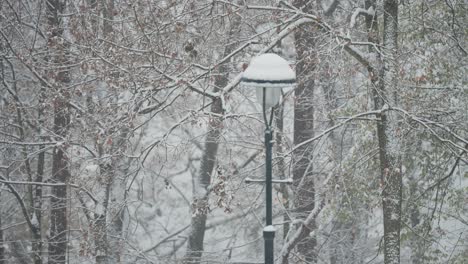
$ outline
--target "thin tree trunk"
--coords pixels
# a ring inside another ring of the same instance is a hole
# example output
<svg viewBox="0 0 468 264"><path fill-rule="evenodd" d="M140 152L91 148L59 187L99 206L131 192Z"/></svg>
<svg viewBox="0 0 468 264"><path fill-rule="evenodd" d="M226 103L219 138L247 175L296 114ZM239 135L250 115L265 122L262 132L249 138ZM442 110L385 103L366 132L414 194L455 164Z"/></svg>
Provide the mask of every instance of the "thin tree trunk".
<svg viewBox="0 0 468 264"><path fill-rule="evenodd" d="M187 251L183 261L186 263L200 263L204 247L203 247L208 209L208 187L211 182L211 175L213 171L219 145L219 140L223 125L223 104L222 98L218 97L212 100L211 111L214 115L210 117L208 128L208 132L205 139L205 145L200 167L198 178L195 182L193 190L193 198L191 224L191 231L188 240ZM214 92L218 92L228 84L228 78L229 70L225 64L219 65L219 73L216 77L215 82ZM233 36L237 35L240 28L240 17L236 16L231 25L228 35L228 41L231 42ZM234 44L230 44L225 47L224 56L229 55L234 49Z"/></svg>
<svg viewBox="0 0 468 264"><path fill-rule="evenodd" d="M33 216L32 216L34 228L32 233L33 235L32 248L33 258L34 264L42 264L42 230L41 226L42 220L41 222L42 216L42 186L38 185L34 185L34 201ZM45 153L41 152L38 156L38 169L36 178L34 182L42 182L43 174L44 170L45 156L44 158Z"/></svg>
<svg viewBox="0 0 468 264"><path fill-rule="evenodd" d="M101 179L103 188L100 193L100 197L94 215L94 232L96 259L96 263L102 264L113 263L121 263L121 259L123 228L125 200L126 184L125 176L128 171L128 166L124 161L127 159L121 154L126 148L125 143L128 133L128 128L123 128L118 140L113 141L110 152L116 157L110 159L102 158L103 162L99 166ZM99 148L99 157L104 156L102 143Z"/></svg>
<svg viewBox="0 0 468 264"><path fill-rule="evenodd" d="M57 187L52 187L51 209L50 224L49 253L49 263L51 264L66 263L67 238L68 222L66 211L67 212L67 186L59 186ZM68 159L63 148L61 146L54 149L53 155L52 182L55 183L67 183L70 177ZM64 136L65 130L68 124L69 115L65 102L56 102L55 115L54 119L55 127L54 132L60 135Z"/></svg>
<svg viewBox="0 0 468 264"><path fill-rule="evenodd" d="M107 217L109 198L109 193L110 183L112 175L112 169L110 164L106 164L105 161L106 159L101 156L103 156L102 149L102 142L99 146L99 155L102 162L99 166L100 179L105 186L104 190L101 190L99 200L94 213L94 225L93 227L95 247L95 260L97 264L105 264L109 263L108 255L107 224Z"/></svg>
<svg viewBox="0 0 468 264"><path fill-rule="evenodd" d="M382 143L382 147L380 151L381 172L383 184L382 196L384 220L384 258L385 264L393 264L400 263L400 245L401 211L402 179L401 164L400 143L399 141L397 117L394 113L389 112L388 116L382 115L382 124L384 127L384 134L379 134L379 139ZM384 28L383 43L385 54L383 69L383 87L386 86L387 93L387 100L392 104L398 105L398 72L397 61L398 45L397 41L398 37L398 0L386 0L384 3Z"/></svg>
<svg viewBox="0 0 468 264"><path fill-rule="evenodd" d="M215 164L222 124L222 117L217 115L211 117L209 123L208 133L205 140L205 147L201 163L198 180L195 184L199 186L194 186L194 198L192 206L191 231L188 240L187 252L185 258L185 263L200 263L203 251L203 246L208 209L208 187L211 181L211 175ZM219 98L215 98L212 103L211 110L212 113L222 115L223 111L222 100ZM227 84L227 79L225 75L220 75L217 79L215 86L218 87L225 80L225 84Z"/></svg>
<svg viewBox="0 0 468 264"><path fill-rule="evenodd" d="M68 240L67 239L68 224L67 213L67 186L54 186L51 191L50 235L49 242L49 264L57 264L66 263L67 247ZM54 87L55 96L54 107L54 122L53 131L59 138L57 139L63 141L67 137L70 118L68 103L69 94L65 87L69 84L70 80L68 69L64 69L56 74L55 79L58 87ZM51 60L59 64L64 63L66 50L63 44L57 43L57 39L63 37L63 30L62 15L65 10L65 2L60 0L49 0L47 6L47 14L48 24L51 34L48 43L51 54ZM66 155L66 144L54 148L53 153L52 176L52 183L67 183L70 177L68 159Z"/></svg>
<svg viewBox="0 0 468 264"><path fill-rule="evenodd" d="M106 218L108 223L107 230L107 242L108 260L112 263L122 263L121 259L123 247L123 225L125 217L125 213L126 181L129 164L127 158L123 155L127 149L127 138L130 132L128 127L124 125L117 128L119 130L117 138L113 141L110 155L115 157L111 161L106 190L106 199L109 200L106 204ZM113 39L114 27L114 0L101 0L103 9L102 10L104 19L103 22L103 32L105 37L109 39Z"/></svg>
<svg viewBox="0 0 468 264"><path fill-rule="evenodd" d="M106 227L106 216L105 218L106 212L101 213L103 214L95 212L94 217L94 227L93 225L94 231L95 253L95 260L97 264L105 264L109 263L108 260L108 245Z"/></svg>
<svg viewBox="0 0 468 264"><path fill-rule="evenodd" d="M400 263L400 245L401 211L402 179L399 131L397 117L393 112L385 111L378 116L381 121L377 123L377 132L379 147L380 171L381 176L384 229L384 260L385 264L393 264ZM383 49L381 50L386 56L380 56L380 52L373 47L369 48L370 52L374 53L377 59L377 67L369 68L369 72L373 88L374 108L377 110L383 109L386 104L392 106L398 105L398 73L397 60L398 46L397 42L398 38L398 0L385 0L383 13L384 17L383 36ZM366 16L366 23L368 30L368 41L378 44L378 27L376 17ZM376 0L365 0L366 8L373 7L375 11Z"/></svg>
<svg viewBox="0 0 468 264"><path fill-rule="evenodd" d="M315 36L318 29L316 25L306 25L296 30L295 35L295 43L297 55L297 59L296 69L298 84L295 90L294 121L294 145L298 145L314 136L314 111L313 104L315 83L314 82L314 76L317 60L317 56L315 46L316 41ZM315 207L315 191L313 173L311 144L300 147L296 150L293 157L293 185L295 197L294 202L295 211L299 219L304 219ZM297 246L298 252L304 260L309 263L314 263L316 260L315 248L317 243L315 235L314 237L307 236ZM306 12L312 12L315 6L314 1L296 0L292 4ZM312 229L316 229L315 224L312 223Z"/></svg>
<svg viewBox="0 0 468 264"><path fill-rule="evenodd" d="M105 37L109 37L109 34L113 33L113 20L114 14L113 16L114 8L114 0L101 0L102 4L103 10L102 9L104 19L103 22L103 32Z"/></svg>
<svg viewBox="0 0 468 264"><path fill-rule="evenodd" d="M41 240L40 221L37 217L36 212L37 205L40 209L41 201L36 199L35 200L35 195L37 186L30 185L26 187L27 193L25 200L29 207L23 211L25 218L29 218L29 228L31 232L31 243L32 245L31 256L35 264L39 264L42 263L41 256L40 257L41 251ZM20 101L18 97L15 97L15 103L16 109L17 121L19 125L17 129L21 139L25 141L25 132L23 119L22 106ZM33 171L32 173L30 158L28 154L28 148L24 145L21 149L21 153L23 157L24 161L24 167L26 171L27 175L27 179L29 182L33 181ZM13 84L13 89L17 95L17 88L16 84ZM42 162L39 155L38 166L44 163ZM41 93L40 99L42 103L43 96ZM15 74L13 74L13 78L15 81Z"/></svg>
<svg viewBox="0 0 468 264"><path fill-rule="evenodd" d="M5 252L4 239L4 235L2 225L2 215L0 211L0 264L5 264L6 259ZM0 201L1 199L1 190L0 192Z"/></svg>
<svg viewBox="0 0 468 264"><path fill-rule="evenodd" d="M123 223L125 215L125 209L126 175L128 171L127 160L124 155L126 148L126 142L129 130L125 125L114 127L108 131L108 137L114 134L118 134L117 138L113 138L110 148L106 151L104 145L108 142L98 142L100 156L107 156L111 158L102 158L100 166L100 172L102 188L100 194L101 198L99 202L96 206L94 231L96 256L96 263L102 264L119 263L123 262L121 258L123 246L122 240L123 234ZM113 39L114 0L99 0L103 19L102 30L104 38ZM89 1L91 8L98 7L97 0ZM98 20L94 20L92 24L98 30L100 27ZM93 100L89 97L88 101Z"/></svg>
<svg viewBox="0 0 468 264"><path fill-rule="evenodd" d="M42 185L34 185L34 203L33 214L32 218L36 220L34 222L32 247L33 257L34 264L42 264L42 224ZM41 151L38 155L37 168L35 182L42 182L44 173L45 161L45 151ZM41 128L43 127L44 121L44 108L41 106L45 100L45 88L42 87L39 101L38 120Z"/></svg>
<svg viewBox="0 0 468 264"><path fill-rule="evenodd" d="M276 148L278 155L276 156L281 157L278 161L278 171L281 179L285 179L286 165L283 156L283 138L284 116L284 108L281 104L275 111L276 123L277 130L276 137ZM283 229L283 239L286 240L288 234L290 229L290 218L288 212L290 207L289 202L289 190L286 184L282 183L280 186L280 190L282 197L282 203L284 207L285 212L283 216L283 222L284 220Z"/></svg>
<svg viewBox="0 0 468 264"><path fill-rule="evenodd" d="M2 213L0 209L0 264L5 264L6 257L5 255L4 236L3 230L2 227ZM0 69L3 73L4 71L4 67L3 60L4 59L0 60ZM2 51L3 53L4 49L3 42L0 42L0 51ZM0 4L0 12L3 12L2 7ZM6 158L4 154L1 154L2 158ZM1 189L0 191L0 201L1 199ZM2 73L2 78L4 78L4 76ZM0 164L3 164L1 161Z"/></svg>
<svg viewBox="0 0 468 264"><path fill-rule="evenodd" d="M116 143L114 152L120 153L112 163L113 174L110 186L109 195L112 202L111 206L108 210L108 217L110 221L108 228L109 258L110 256L111 263L121 263L125 261L122 258L124 231L124 223L128 216L126 214L126 191L127 175L129 170L130 162L123 154L127 148L126 144L129 133L128 127L124 127L120 133L119 138Z"/></svg>
<svg viewBox="0 0 468 264"><path fill-rule="evenodd" d="M417 191L418 185L417 181L413 175L408 175L409 189L409 201L415 201L409 205L409 210L411 226L414 232L418 232L417 230L421 220L420 212L418 206L415 199L414 199L417 195ZM413 235L410 241L411 251L411 263L416 264L423 264L424 250L424 243L422 243L417 235Z"/></svg>

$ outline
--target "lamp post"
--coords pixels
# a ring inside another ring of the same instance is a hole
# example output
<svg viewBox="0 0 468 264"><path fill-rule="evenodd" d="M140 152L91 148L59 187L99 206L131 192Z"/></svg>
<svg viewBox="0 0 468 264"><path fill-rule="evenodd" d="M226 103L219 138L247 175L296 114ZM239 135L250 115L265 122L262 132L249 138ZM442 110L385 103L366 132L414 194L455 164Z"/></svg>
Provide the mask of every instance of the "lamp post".
<svg viewBox="0 0 468 264"><path fill-rule="evenodd" d="M296 78L295 73L290 67L287 61L275 54L267 53L254 58L243 74L241 81L245 86L255 87L257 99L262 106L264 122L265 122L265 137L266 159L265 165L266 169L266 176L265 180L266 186L266 225L263 230L264 241L265 245L265 264L274 264L274 243L275 229L272 224L272 182L278 183L281 182L290 183L286 181L272 180L272 158L273 130L271 126L274 112L272 108L279 103L282 88L294 85ZM270 115L267 119L267 113L270 109ZM250 182L264 182L259 181L250 180Z"/></svg>

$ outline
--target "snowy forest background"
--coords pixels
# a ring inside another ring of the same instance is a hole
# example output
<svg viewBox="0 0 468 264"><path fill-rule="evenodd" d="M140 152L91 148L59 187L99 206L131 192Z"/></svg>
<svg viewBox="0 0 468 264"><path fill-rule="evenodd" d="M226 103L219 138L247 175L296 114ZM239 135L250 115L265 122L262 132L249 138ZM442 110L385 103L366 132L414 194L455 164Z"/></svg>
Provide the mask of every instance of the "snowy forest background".
<svg viewBox="0 0 468 264"><path fill-rule="evenodd" d="M283 99L275 110L274 178L293 179L293 185L274 185L275 263L468 263L468 85L467 61L468 6L466 0L318 0L314 1L214 0L0 0L0 263L263 263L264 186L244 183L244 178L264 178L263 118L253 90L238 83L252 57L267 52L277 53L288 61L297 74L297 86L283 91Z"/></svg>

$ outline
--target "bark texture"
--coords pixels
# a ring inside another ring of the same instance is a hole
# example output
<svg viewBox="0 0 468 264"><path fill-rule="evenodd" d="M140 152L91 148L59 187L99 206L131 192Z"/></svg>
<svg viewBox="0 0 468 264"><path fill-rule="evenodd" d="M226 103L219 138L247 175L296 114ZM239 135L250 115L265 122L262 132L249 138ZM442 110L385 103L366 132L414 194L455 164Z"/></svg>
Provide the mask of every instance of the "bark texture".
<svg viewBox="0 0 468 264"><path fill-rule="evenodd" d="M68 222L67 215L67 186L54 186L51 191L50 236L48 243L49 251L49 264L66 263ZM66 68L54 74L56 86L52 88L55 95L54 106L54 124L53 129L58 141L66 141L70 119L68 103L69 94L66 88L70 81L68 70ZM47 6L47 15L50 37L48 40L48 46L50 53L50 59L55 63L62 65L65 61L66 51L65 44L58 41L63 35L63 16L65 9L65 2L60 0L49 0ZM66 153L66 143L54 148L53 152L52 179L52 183L67 183L70 177L69 165Z"/></svg>
<svg viewBox="0 0 468 264"><path fill-rule="evenodd" d="M42 264L43 262L42 251L43 253L42 246L43 246L42 239L42 186L37 185L33 186L34 196L34 201L33 216L31 216L36 218L35 224L32 229L33 239L32 244L32 248L33 258L34 264ZM38 156L36 177L34 182L41 182L43 181L45 162L45 152L41 151ZM38 120L42 127L44 123L44 108L40 106L38 113ZM41 88L40 103L41 105L45 100L45 88Z"/></svg>
<svg viewBox="0 0 468 264"><path fill-rule="evenodd" d="M108 240L109 246L109 256L112 263L121 263L126 261L123 256L125 231L124 228L124 223L128 217L126 213L126 186L128 177L128 173L131 161L123 155L124 151L128 149L127 144L127 138L129 134L129 129L125 126L120 134L115 147L117 150L113 153L119 153L119 154L112 163L113 173L109 194L112 206L109 209L108 215L110 218L110 222L108 226L108 232L109 236Z"/></svg>
<svg viewBox="0 0 468 264"><path fill-rule="evenodd" d="M0 264L5 264L6 259L5 252L4 241L4 237L2 223L2 215L0 211ZM1 197L1 191L0 193L0 199Z"/></svg>
<svg viewBox="0 0 468 264"><path fill-rule="evenodd" d="M402 175L401 169L400 130L398 121L398 117L394 112L388 111L383 111L377 117L381 119L377 124L377 132L379 148L380 169L382 193L382 200L384 220L384 260L385 264L391 264L400 263L400 241L401 219ZM398 90L398 1L394 0L385 0L383 14L384 17L382 50L378 51L373 47L369 47L370 51L374 53L377 60L374 67L368 68L373 90L374 106L375 110L381 110L388 106L390 107L399 105ZM366 16L366 23L368 30L368 41L379 44L378 35L378 27L376 17L372 17ZM365 3L367 8L372 6L376 11L376 0L367 0Z"/></svg>
<svg viewBox="0 0 468 264"><path fill-rule="evenodd" d="M316 41L315 37L318 29L315 25L306 25L296 30L295 35L295 43L297 55L296 73L297 75L297 86L295 90L294 121L294 146L314 137L314 109L313 104L315 84L314 76L317 60L317 56L315 47ZM307 144L297 149L294 154L293 161L294 162L293 169L294 206L297 218L301 219L305 219L310 212L315 208L315 192L312 159L311 145ZM306 236L298 245L297 249L300 256L308 263L314 263L316 260L315 248L317 243L315 237ZM305 12L313 12L316 1L297 0L293 2L294 6ZM307 228L316 229L314 221Z"/></svg>
<svg viewBox="0 0 468 264"><path fill-rule="evenodd" d="M382 196L384 220L384 254L385 264L393 264L400 263L400 245L401 211L402 180L401 165L401 156L398 119L395 113L389 112L388 116L382 119L382 124L384 127L384 133L379 136L379 142L382 142L380 151L381 171L381 175L383 183ZM383 86L388 85L387 98L389 104L398 106L398 68L397 64L398 42L398 9L399 1L395 0L386 0L384 3L384 28L383 43L385 55L383 70Z"/></svg>

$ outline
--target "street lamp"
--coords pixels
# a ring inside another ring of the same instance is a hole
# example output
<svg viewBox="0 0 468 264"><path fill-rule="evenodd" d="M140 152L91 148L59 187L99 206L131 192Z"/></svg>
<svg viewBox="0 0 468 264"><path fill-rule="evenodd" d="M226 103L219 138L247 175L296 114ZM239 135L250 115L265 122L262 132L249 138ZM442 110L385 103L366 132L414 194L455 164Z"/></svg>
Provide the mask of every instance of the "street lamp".
<svg viewBox="0 0 468 264"><path fill-rule="evenodd" d="M267 53L254 58L244 72L241 81L246 86L255 87L257 99L262 106L264 122L265 122L265 134L266 162L265 164L266 172L266 225L263 230L265 246L265 264L274 264L274 243L275 229L272 224L272 182L278 183L283 181L272 181L272 146L273 142L272 133L273 107L278 104L281 94L282 88L291 86L295 84L296 78L295 72L291 68L286 60L275 54ZM271 110L269 119L267 119L267 111Z"/></svg>

